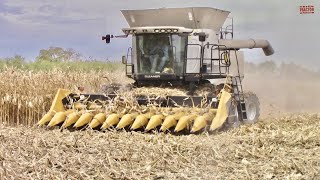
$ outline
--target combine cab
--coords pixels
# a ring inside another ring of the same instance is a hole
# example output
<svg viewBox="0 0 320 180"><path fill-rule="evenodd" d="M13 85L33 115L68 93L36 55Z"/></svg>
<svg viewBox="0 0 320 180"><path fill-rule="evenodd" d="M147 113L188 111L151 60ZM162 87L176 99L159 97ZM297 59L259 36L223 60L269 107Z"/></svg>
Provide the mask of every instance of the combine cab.
<svg viewBox="0 0 320 180"><path fill-rule="evenodd" d="M112 38L125 38L132 35L132 46L128 50L127 56L122 56L122 62L126 68L126 75L136 81L130 86L107 85L102 94L89 94L73 93L67 90L59 89L55 97L49 112L39 121L38 125L51 127L56 126L63 128L87 128L107 130L111 128L131 130L148 131L154 130L163 131L194 133L205 131L213 131L222 127L236 126L240 123L245 122L254 123L259 117L259 100L253 93L247 94L243 93L241 82L244 78L243 71L244 58L242 48L262 48L266 56L272 55L274 51L267 40L233 40L233 24L226 27L222 27L228 17L229 12L212 8L170 8L168 9L133 10L123 10L122 12L130 27L123 29L124 35L107 35L101 38L109 44ZM139 94L139 89L145 89L154 90L154 88L160 89L160 95L151 95L144 93ZM178 94L162 95L161 90L176 88L185 94Z"/></svg>

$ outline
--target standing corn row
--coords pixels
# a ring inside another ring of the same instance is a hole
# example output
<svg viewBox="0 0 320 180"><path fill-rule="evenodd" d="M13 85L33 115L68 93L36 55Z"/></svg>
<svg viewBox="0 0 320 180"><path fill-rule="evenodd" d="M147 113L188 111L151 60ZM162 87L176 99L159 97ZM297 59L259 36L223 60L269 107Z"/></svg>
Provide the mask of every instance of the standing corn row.
<svg viewBox="0 0 320 180"><path fill-rule="evenodd" d="M50 107L50 99L46 99L35 97L29 97L18 95L6 95L0 99L0 121L1 121L7 124L13 125L17 125L22 124L30 126L39 120L47 108Z"/></svg>
<svg viewBox="0 0 320 180"><path fill-rule="evenodd" d="M4 68L0 73L0 123L4 123L12 125L20 124L29 125L31 126L41 119L43 115L47 112L50 107L52 100L57 89L62 87L65 88L74 89L78 86L84 86L88 90L95 92L99 90L101 85L108 83L103 77L107 76L110 73L101 71L83 72L66 72L58 70L53 70L48 72L40 71L37 72L27 71L15 68ZM119 77L119 74L114 75Z"/></svg>

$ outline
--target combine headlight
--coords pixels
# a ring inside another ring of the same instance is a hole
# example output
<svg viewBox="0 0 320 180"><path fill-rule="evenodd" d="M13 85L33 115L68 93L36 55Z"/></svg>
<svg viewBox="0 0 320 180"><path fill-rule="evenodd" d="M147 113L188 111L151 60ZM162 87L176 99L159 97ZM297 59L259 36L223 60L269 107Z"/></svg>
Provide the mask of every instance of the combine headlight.
<svg viewBox="0 0 320 180"><path fill-rule="evenodd" d="M173 32L176 32L174 33L178 32L178 29L174 29Z"/></svg>
<svg viewBox="0 0 320 180"><path fill-rule="evenodd" d="M165 29L161 29L160 31L161 33L165 33L167 31Z"/></svg>
<svg viewBox="0 0 320 180"><path fill-rule="evenodd" d="M172 32L172 29L167 29L167 32L170 33Z"/></svg>
<svg viewBox="0 0 320 180"><path fill-rule="evenodd" d="M159 33L159 29L155 29L154 31L155 33Z"/></svg>

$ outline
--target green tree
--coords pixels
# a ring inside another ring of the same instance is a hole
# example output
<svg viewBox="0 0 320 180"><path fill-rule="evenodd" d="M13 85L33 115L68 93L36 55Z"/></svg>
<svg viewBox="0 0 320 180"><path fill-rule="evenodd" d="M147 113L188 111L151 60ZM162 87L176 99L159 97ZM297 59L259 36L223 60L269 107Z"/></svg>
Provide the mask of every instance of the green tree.
<svg viewBox="0 0 320 180"><path fill-rule="evenodd" d="M16 55L13 57L9 57L4 59L4 61L6 65L20 68L24 66L23 65L27 62L25 62L25 58L20 55Z"/></svg>
<svg viewBox="0 0 320 180"><path fill-rule="evenodd" d="M60 47L51 47L48 49L41 49L37 58L37 61L46 61L55 62L62 61L64 62L77 61L81 59L81 54L77 52L73 49L72 48L64 49Z"/></svg>

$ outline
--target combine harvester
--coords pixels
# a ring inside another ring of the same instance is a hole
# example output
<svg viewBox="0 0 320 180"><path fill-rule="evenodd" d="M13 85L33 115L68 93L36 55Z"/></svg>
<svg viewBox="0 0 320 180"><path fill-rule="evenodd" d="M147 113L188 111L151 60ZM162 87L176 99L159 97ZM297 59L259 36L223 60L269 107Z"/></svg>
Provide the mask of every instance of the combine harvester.
<svg viewBox="0 0 320 180"><path fill-rule="evenodd" d="M110 34L101 38L109 44L112 38L125 38L132 35L132 47L128 48L127 56L122 56L122 62L126 68L126 75L135 81L132 85L130 91L141 88L179 88L185 90L186 95L150 96L143 94L135 94L128 97L128 90L114 85L107 86L108 90L100 94L91 94L73 93L68 90L59 89L55 97L49 112L37 123L42 126L81 129L85 128L100 129L106 130L110 128L131 130L148 131L154 130L175 132L194 133L205 131L213 131L223 127L236 126L244 122L252 123L256 122L259 116L259 102L257 96L252 93L243 93L241 82L243 78L244 55L240 49L262 48L267 57L275 52L267 40L233 40L233 18L231 25L223 27L230 12L212 8L200 7L194 8L172 8L137 10L125 10L121 11L130 27L122 29L124 35L115 36ZM199 89L205 93L198 93Z"/></svg>

